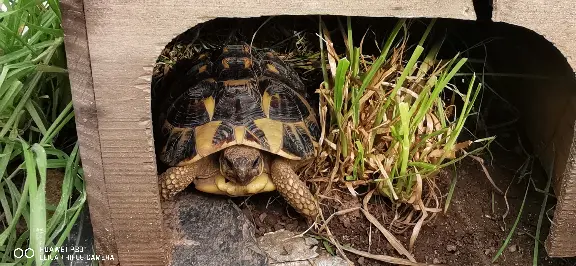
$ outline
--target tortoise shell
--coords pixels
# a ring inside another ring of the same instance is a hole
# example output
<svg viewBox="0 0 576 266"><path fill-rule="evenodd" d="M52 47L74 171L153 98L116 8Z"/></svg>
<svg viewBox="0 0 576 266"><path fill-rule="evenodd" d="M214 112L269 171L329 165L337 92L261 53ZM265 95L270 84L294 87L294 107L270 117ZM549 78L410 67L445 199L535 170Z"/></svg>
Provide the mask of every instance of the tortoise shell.
<svg viewBox="0 0 576 266"><path fill-rule="evenodd" d="M258 50L247 45L229 45L218 51L206 51L180 65L180 72L171 83L162 83L155 94L161 96L159 124L161 139L159 159L168 165L173 166L187 165L232 145L246 145L290 159L296 160L307 159L316 154L320 132L316 116L307 99L304 85L297 73L286 64L270 50Z"/></svg>

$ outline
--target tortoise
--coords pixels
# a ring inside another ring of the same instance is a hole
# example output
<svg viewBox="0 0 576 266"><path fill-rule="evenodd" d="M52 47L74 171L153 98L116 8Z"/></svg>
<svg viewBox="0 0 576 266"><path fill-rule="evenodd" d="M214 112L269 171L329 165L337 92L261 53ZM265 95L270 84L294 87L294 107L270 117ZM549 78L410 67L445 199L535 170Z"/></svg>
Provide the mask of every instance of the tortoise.
<svg viewBox="0 0 576 266"><path fill-rule="evenodd" d="M296 72L270 49L258 49L247 44L227 45L220 49L207 49L195 57L186 61L180 67L180 71L172 82L160 83L157 93L160 97L158 125L160 134L159 159L170 168L159 176L161 194L164 199L169 199L193 183L197 190L209 193L231 196L245 196L277 190L296 211L308 218L314 219L319 212L314 196L295 172L313 159L318 149L320 130L316 115L309 102L310 98L306 92L304 84Z"/></svg>

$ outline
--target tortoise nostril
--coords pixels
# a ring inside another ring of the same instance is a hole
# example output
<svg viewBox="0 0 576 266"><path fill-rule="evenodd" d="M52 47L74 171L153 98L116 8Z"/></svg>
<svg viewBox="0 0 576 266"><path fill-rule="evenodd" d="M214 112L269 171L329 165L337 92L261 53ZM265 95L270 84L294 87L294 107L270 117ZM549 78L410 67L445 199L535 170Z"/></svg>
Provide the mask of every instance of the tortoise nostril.
<svg viewBox="0 0 576 266"><path fill-rule="evenodd" d="M256 161L255 159L252 165L253 168L258 167L258 166L260 162L260 157L258 157L257 159L256 157Z"/></svg>
<svg viewBox="0 0 576 266"><path fill-rule="evenodd" d="M226 160L224 160L226 164L229 168L232 168L233 167L233 163L227 158L224 159Z"/></svg>

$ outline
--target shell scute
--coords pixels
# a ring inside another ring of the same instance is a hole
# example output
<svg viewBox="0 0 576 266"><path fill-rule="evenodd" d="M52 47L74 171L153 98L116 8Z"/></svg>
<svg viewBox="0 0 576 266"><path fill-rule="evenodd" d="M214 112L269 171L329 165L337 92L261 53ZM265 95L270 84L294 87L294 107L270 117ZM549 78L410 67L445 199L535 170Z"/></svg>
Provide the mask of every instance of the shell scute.
<svg viewBox="0 0 576 266"><path fill-rule="evenodd" d="M305 100L294 90L293 90L285 84L276 80L268 79L260 82L260 86L265 88L265 92L270 95L270 101L269 105L268 116L271 119L291 123L299 122L309 116L311 111Z"/></svg>
<svg viewBox="0 0 576 266"><path fill-rule="evenodd" d="M304 85L296 72L271 52L262 52L245 45L227 45L220 53L206 52L184 64L184 70L180 69L173 82L164 84L158 88L161 103L158 123L161 125L161 148L160 160L169 165L184 165L233 145L246 145L291 159L304 159L314 155L320 131L314 111L308 103Z"/></svg>

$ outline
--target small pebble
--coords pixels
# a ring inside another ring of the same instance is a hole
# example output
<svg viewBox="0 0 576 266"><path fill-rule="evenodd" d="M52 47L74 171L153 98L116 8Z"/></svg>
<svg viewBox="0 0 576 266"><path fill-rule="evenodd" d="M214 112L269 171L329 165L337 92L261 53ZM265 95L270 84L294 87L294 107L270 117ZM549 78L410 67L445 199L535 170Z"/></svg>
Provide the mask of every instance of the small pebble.
<svg viewBox="0 0 576 266"><path fill-rule="evenodd" d="M440 264L441 263L439 259L435 258L433 260L433 264Z"/></svg>
<svg viewBox="0 0 576 266"><path fill-rule="evenodd" d="M446 250L447 248L447 251L451 252L455 252L457 248L456 247L455 245L447 245Z"/></svg>
<svg viewBox="0 0 576 266"><path fill-rule="evenodd" d="M365 264L365 260L364 257L361 257L357 260L359 265L364 265Z"/></svg>
<svg viewBox="0 0 576 266"><path fill-rule="evenodd" d="M508 251L512 253L517 251L517 245L511 245L508 249Z"/></svg>

